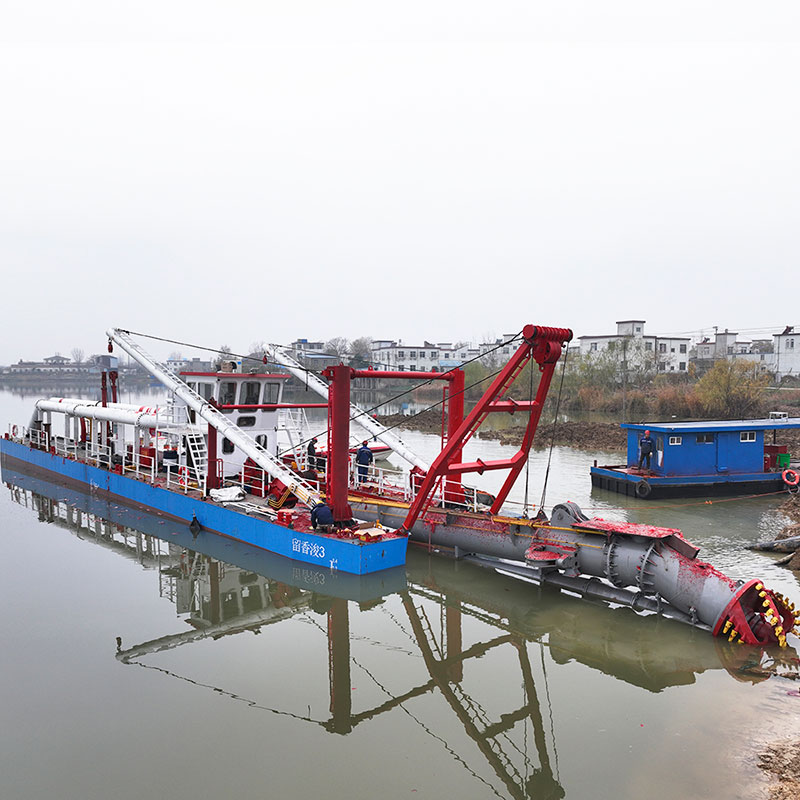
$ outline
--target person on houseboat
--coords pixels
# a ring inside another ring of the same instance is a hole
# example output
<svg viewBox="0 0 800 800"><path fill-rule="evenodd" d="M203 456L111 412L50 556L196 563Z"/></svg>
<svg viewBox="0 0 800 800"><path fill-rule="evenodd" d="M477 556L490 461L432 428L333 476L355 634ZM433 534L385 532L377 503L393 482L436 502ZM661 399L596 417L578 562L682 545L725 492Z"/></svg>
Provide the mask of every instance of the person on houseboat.
<svg viewBox="0 0 800 800"><path fill-rule="evenodd" d="M323 503L319 503L312 508L311 515L311 523L312 529L327 533L335 523L332 511L329 506Z"/></svg>
<svg viewBox="0 0 800 800"><path fill-rule="evenodd" d="M644 434L639 442L640 452L638 466L641 470L644 461L646 460L646 468L650 471L651 460L654 450L654 442L650 435L650 431L645 429Z"/></svg>
<svg viewBox="0 0 800 800"><path fill-rule="evenodd" d="M356 459L358 474L358 482L360 483L366 480L369 465L373 462L374 457L372 452L368 446L367 441L363 441L361 446L356 454Z"/></svg>
<svg viewBox="0 0 800 800"><path fill-rule="evenodd" d="M307 456L308 468L315 470L318 468L318 461L316 457L316 448L317 438L313 438L309 444L307 450Z"/></svg>

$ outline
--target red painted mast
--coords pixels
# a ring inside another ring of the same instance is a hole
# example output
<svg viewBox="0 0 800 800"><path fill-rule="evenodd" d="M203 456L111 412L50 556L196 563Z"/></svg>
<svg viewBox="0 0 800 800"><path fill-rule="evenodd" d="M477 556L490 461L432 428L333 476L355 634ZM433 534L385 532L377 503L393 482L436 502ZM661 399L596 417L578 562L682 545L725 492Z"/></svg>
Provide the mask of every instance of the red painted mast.
<svg viewBox="0 0 800 800"><path fill-rule="evenodd" d="M342 364L326 368L322 374L331 381L328 411L328 460L326 472L326 502L331 507L335 522L349 522L352 518L352 512L348 502L350 399L351 367Z"/></svg>

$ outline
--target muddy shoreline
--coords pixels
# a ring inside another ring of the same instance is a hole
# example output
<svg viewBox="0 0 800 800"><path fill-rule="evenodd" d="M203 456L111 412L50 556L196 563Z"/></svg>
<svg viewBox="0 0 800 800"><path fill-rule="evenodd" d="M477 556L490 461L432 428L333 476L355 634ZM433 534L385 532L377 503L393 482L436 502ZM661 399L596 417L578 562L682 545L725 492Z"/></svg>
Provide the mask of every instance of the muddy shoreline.
<svg viewBox="0 0 800 800"><path fill-rule="evenodd" d="M787 740L769 744L758 756L758 767L768 775L771 779L769 787L769 800L797 800L800 796L800 740Z"/></svg>
<svg viewBox="0 0 800 800"><path fill-rule="evenodd" d="M560 446L567 446L587 450L611 451L623 455L626 450L626 435L617 423L585 422L563 422L555 426L555 439L553 439L554 427L552 423L539 425L534 442L534 448L542 449L550 446L551 442ZM414 430L437 435L441 434L442 418L439 409L433 409L417 415L408 417L398 414L378 417L379 421L388 427L395 427L399 429ZM524 423L513 427L500 430L484 430L479 433L480 438L496 440L516 447L521 444L525 429Z"/></svg>

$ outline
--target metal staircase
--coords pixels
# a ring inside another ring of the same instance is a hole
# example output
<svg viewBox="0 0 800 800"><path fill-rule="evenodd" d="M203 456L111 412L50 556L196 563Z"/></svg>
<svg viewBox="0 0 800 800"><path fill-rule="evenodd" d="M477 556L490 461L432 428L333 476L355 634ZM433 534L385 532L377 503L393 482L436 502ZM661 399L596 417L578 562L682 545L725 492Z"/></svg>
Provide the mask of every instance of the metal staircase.
<svg viewBox="0 0 800 800"><path fill-rule="evenodd" d="M208 470L208 451L205 436L197 432L190 432L185 435L184 440L186 444L187 464L189 471L194 477L199 487L205 495Z"/></svg>

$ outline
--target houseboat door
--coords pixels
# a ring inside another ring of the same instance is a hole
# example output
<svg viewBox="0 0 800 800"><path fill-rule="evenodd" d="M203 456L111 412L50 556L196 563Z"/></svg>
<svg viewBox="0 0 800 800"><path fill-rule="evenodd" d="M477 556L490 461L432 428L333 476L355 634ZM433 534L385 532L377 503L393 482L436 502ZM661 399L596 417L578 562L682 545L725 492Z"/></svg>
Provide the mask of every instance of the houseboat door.
<svg viewBox="0 0 800 800"><path fill-rule="evenodd" d="M730 464L730 437L719 432L716 437L716 464L718 472L728 472Z"/></svg>

